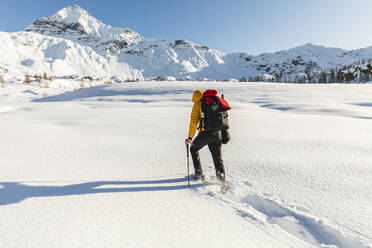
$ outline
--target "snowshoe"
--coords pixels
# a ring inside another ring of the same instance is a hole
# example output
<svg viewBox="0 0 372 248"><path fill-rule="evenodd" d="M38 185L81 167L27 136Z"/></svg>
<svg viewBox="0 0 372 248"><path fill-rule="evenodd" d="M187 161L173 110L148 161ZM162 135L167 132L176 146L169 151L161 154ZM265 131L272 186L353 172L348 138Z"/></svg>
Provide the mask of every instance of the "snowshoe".
<svg viewBox="0 0 372 248"><path fill-rule="evenodd" d="M224 173L218 173L216 174L217 178L217 182L220 187L222 195L223 194L225 193L231 188L229 183L226 182L225 175Z"/></svg>
<svg viewBox="0 0 372 248"><path fill-rule="evenodd" d="M196 173L192 176L195 180L199 180L203 183L208 183L208 182L204 174L200 173Z"/></svg>
<svg viewBox="0 0 372 248"><path fill-rule="evenodd" d="M230 186L227 182L223 182L219 181L218 183L220 187L221 193L224 194L229 190L230 190L231 187Z"/></svg>

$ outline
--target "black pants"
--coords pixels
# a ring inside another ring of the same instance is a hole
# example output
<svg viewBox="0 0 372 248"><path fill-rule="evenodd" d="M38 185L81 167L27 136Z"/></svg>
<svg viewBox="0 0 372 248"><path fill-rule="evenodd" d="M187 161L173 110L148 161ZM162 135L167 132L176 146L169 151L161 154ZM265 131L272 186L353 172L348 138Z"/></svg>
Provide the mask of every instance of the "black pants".
<svg viewBox="0 0 372 248"><path fill-rule="evenodd" d="M221 146L222 148L222 138L221 131L215 131L213 132L202 132L198 134L198 135L192 143L190 148L191 156L192 156L195 173L203 173L203 172L200 160L199 151L202 148L207 144L212 155L217 177L220 177L220 174L224 176L225 172L224 166L223 164Z"/></svg>

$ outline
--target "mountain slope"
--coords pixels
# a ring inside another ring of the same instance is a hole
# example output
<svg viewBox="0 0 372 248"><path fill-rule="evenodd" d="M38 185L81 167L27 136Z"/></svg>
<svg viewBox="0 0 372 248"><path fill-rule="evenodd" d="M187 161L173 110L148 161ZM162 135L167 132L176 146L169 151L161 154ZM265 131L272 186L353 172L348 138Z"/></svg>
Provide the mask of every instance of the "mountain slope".
<svg viewBox="0 0 372 248"><path fill-rule="evenodd" d="M35 21L24 30L28 31L70 39L80 42L84 42L99 49L103 52L109 51L112 53L124 47L127 47L136 42L143 39L140 35L131 30L122 28L112 27L103 23L90 15L88 12L77 5L72 5L58 11L56 14L48 18L41 18Z"/></svg>
<svg viewBox="0 0 372 248"><path fill-rule="evenodd" d="M37 73L40 74L45 73L59 76L70 75L90 75L96 77L103 77L108 78L115 77L122 80L129 78L141 78L141 72L133 69L125 63L119 63L116 57L110 56L104 56L100 55L88 46L81 45L70 40L28 32L22 32L12 33L0 32L0 65L5 68L10 68L20 75L24 73L33 74Z"/></svg>
<svg viewBox="0 0 372 248"><path fill-rule="evenodd" d="M251 78L263 75L268 78L284 79L283 74L294 74L290 77L304 77L304 71L312 71L316 75L320 75L320 70L327 70L355 64L362 60L368 60L372 58L372 47L350 51L338 48L330 48L309 44L274 53L266 53L256 56L249 55L245 53L224 53L207 47L183 40L148 39L129 29L112 27L103 23L90 15L87 11L76 5L72 5L62 9L53 16L36 20L22 32L17 33L17 36L25 36L29 33L37 33L43 35L45 41L54 37L70 41L77 44L92 53L96 53L93 57L100 57L92 62L84 57L79 57L82 53L70 59L76 59L79 66L71 66L74 62L69 63L66 72L80 74L91 74L98 70L100 75L112 76L120 79L145 77L149 78L158 76L165 77L170 76L183 79L188 77L195 78L206 78L214 80L226 80L232 78L238 79L242 77ZM21 63L27 59L36 63L44 64L41 69L47 68L47 72L54 73L60 73L64 71L62 66L50 66L47 60L48 55L44 54L38 58L29 57L17 62ZM17 53L17 47L11 46L12 52Z"/></svg>

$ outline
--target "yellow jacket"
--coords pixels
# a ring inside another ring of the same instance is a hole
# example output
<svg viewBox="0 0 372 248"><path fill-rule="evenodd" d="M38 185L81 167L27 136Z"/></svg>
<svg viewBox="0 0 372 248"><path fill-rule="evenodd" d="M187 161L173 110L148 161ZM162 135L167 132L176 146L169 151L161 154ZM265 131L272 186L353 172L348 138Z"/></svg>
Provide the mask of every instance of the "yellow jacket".
<svg viewBox="0 0 372 248"><path fill-rule="evenodd" d="M193 138L196 130L198 126L200 123L202 111L201 106L201 100L203 93L201 90L198 90L193 93L192 101L194 102L194 103L191 114L191 116L189 128L189 132L188 136L189 138ZM203 130L198 129L199 133Z"/></svg>

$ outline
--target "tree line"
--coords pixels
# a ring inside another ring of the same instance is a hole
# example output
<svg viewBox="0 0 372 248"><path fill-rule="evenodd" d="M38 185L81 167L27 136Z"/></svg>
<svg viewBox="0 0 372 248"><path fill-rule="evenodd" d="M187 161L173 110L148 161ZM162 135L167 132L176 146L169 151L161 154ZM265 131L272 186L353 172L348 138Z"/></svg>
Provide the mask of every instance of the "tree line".
<svg viewBox="0 0 372 248"><path fill-rule="evenodd" d="M372 78L372 59L369 59L367 63L365 59L364 59L351 65L334 68L327 69L313 70L308 69L301 72L281 72L273 76L272 75L264 74L257 75L253 77L248 77L244 76L239 79L240 82L273 82L296 83L349 83L353 82L360 83L364 83L369 82Z"/></svg>

